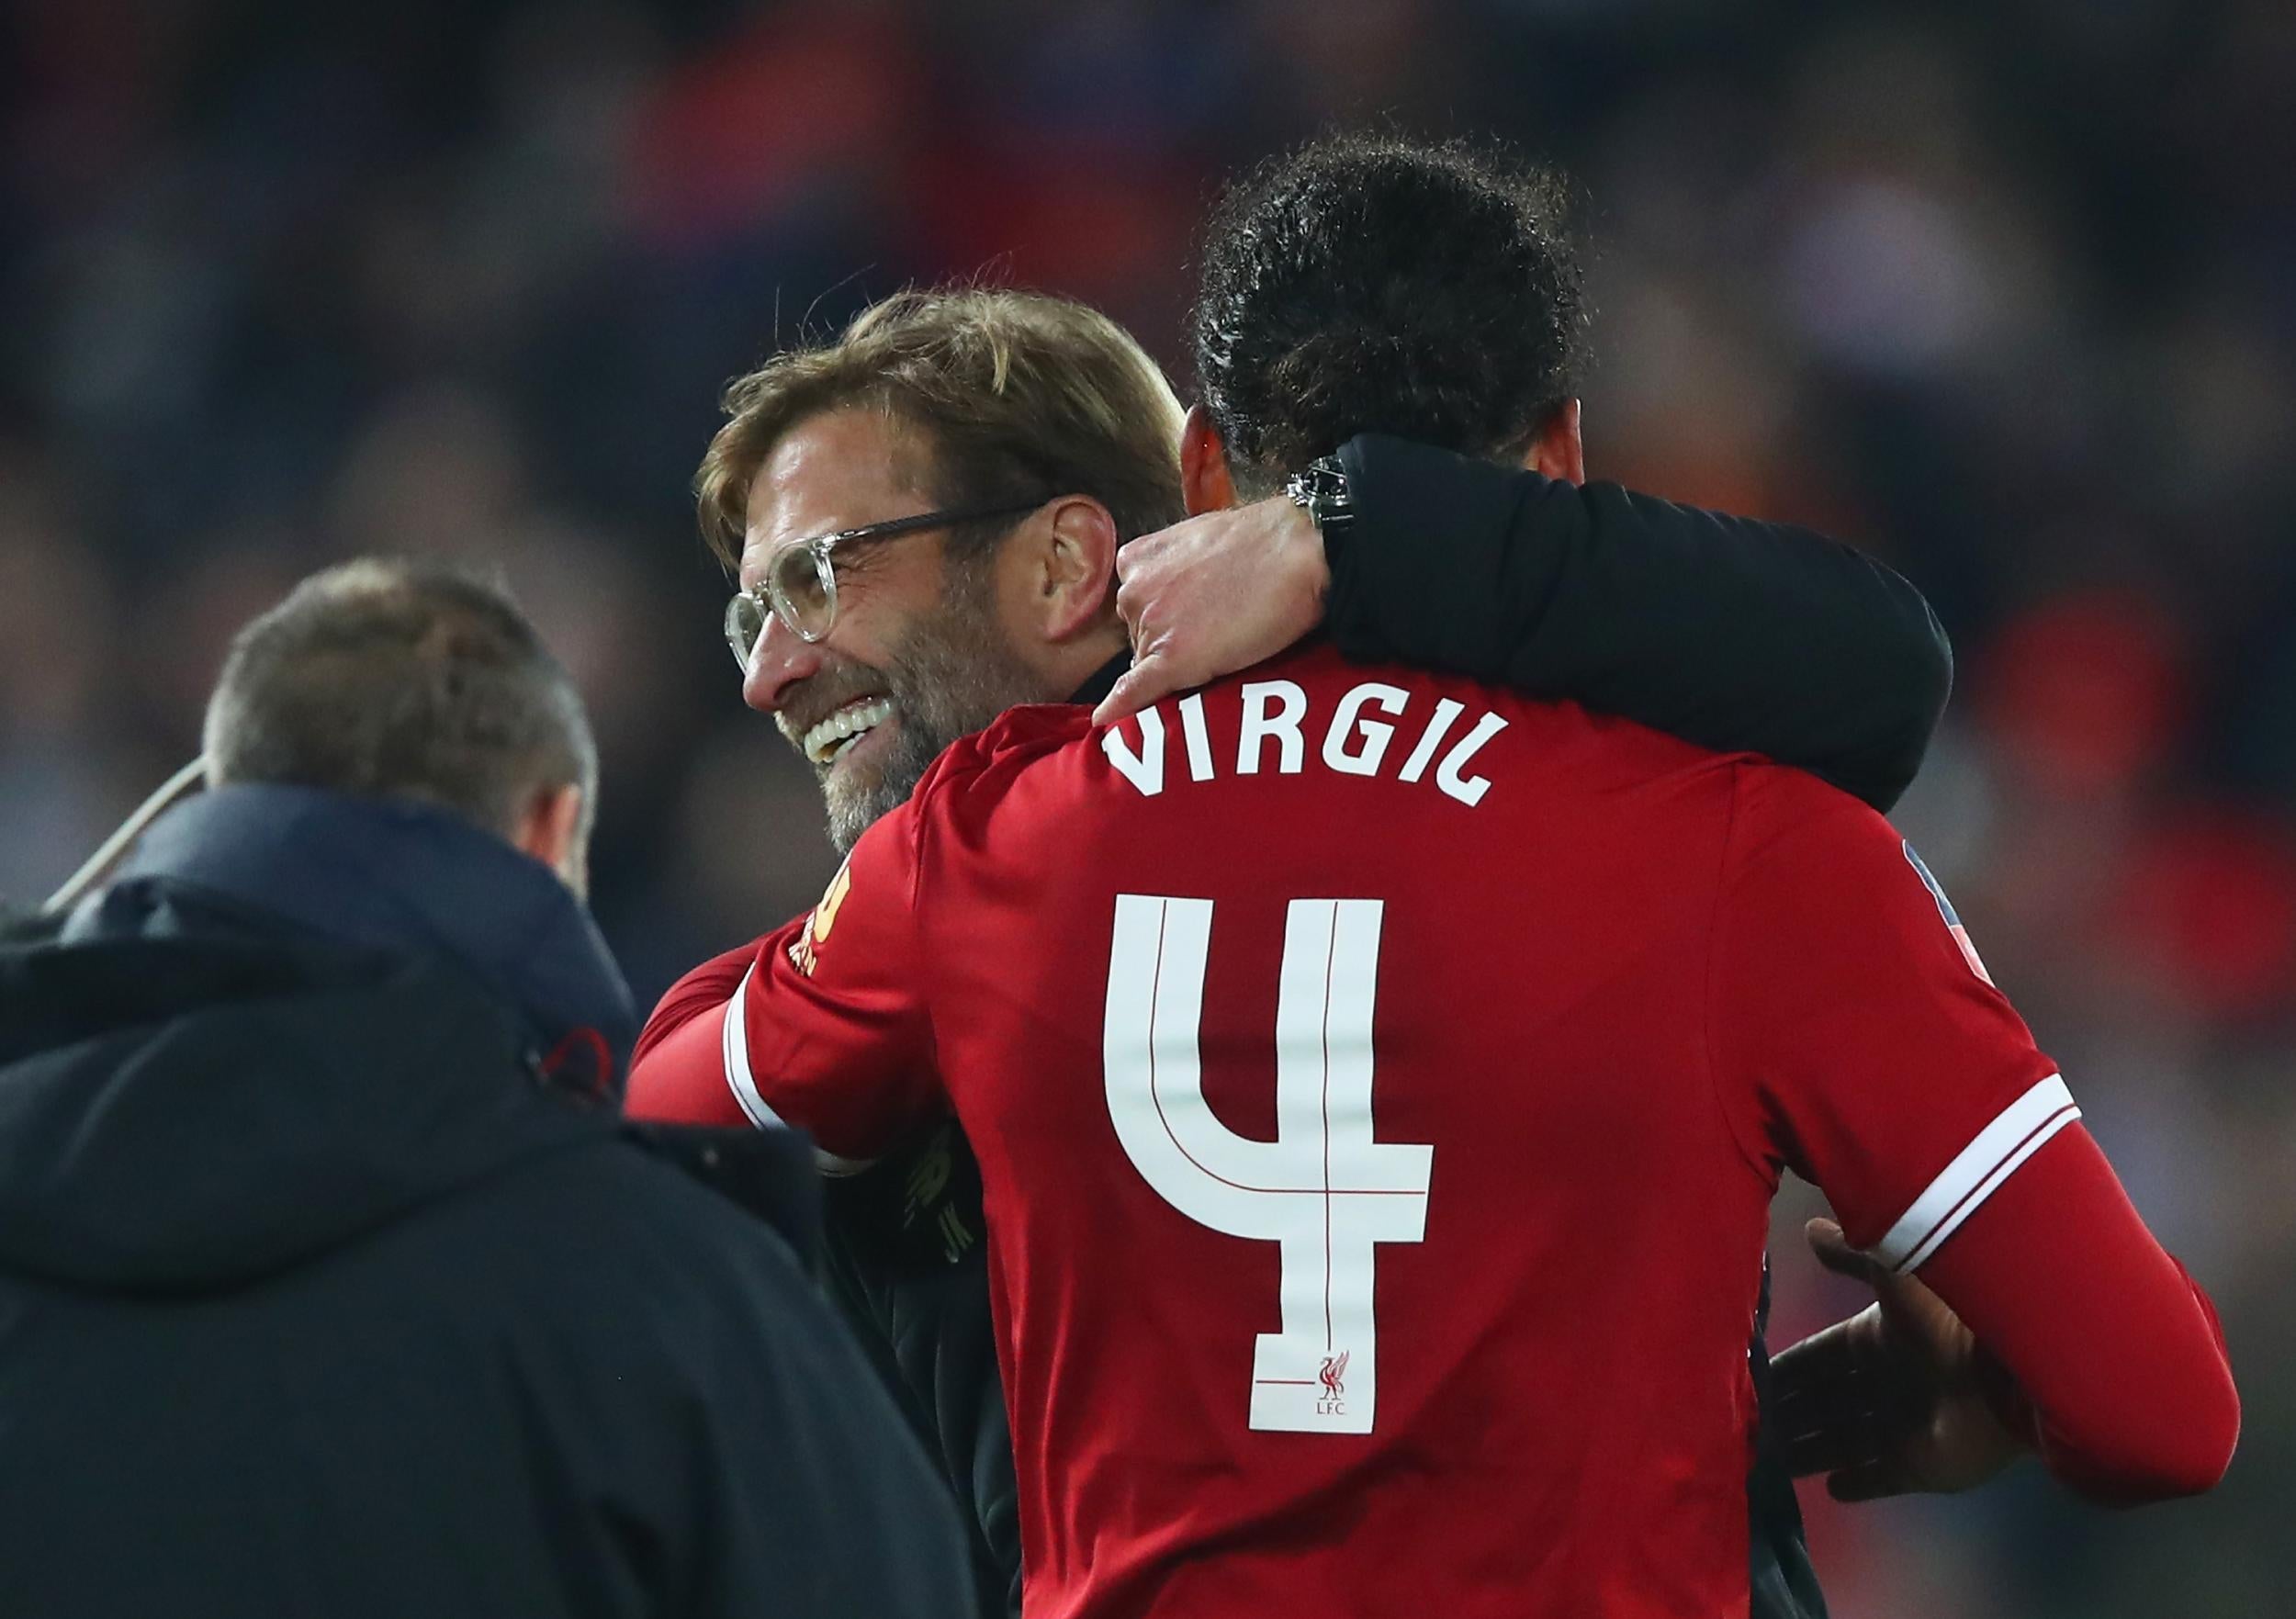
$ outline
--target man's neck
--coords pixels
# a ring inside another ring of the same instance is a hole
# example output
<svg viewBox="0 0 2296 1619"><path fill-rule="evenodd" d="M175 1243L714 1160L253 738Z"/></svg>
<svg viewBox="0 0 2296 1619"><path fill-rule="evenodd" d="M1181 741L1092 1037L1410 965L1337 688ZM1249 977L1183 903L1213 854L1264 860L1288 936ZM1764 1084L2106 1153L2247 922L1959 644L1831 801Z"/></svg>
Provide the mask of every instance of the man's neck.
<svg viewBox="0 0 2296 1619"><path fill-rule="evenodd" d="M1047 655L1042 663L1044 701L1087 701L1080 692L1097 684L1102 695L1116 676L1110 670L1113 660L1130 661L1130 645L1120 624L1112 620L1106 629L1069 645L1045 648ZM1098 702L1097 695L1087 700Z"/></svg>

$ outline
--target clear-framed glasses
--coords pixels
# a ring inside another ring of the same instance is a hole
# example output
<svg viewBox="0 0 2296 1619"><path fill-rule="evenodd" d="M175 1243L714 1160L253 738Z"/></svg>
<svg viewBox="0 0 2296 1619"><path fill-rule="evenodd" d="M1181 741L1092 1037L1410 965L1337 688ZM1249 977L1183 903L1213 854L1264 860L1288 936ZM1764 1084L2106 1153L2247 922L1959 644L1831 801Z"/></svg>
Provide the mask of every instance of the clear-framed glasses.
<svg viewBox="0 0 2296 1619"><path fill-rule="evenodd" d="M1041 498L1020 503L929 512L840 531L783 546L771 557L759 583L738 591L727 602L723 627L729 648L745 673L769 613L779 617L787 628L809 644L826 638L835 622L838 600L835 554L839 548L863 542L886 540L932 529L1023 514L1045 503Z"/></svg>

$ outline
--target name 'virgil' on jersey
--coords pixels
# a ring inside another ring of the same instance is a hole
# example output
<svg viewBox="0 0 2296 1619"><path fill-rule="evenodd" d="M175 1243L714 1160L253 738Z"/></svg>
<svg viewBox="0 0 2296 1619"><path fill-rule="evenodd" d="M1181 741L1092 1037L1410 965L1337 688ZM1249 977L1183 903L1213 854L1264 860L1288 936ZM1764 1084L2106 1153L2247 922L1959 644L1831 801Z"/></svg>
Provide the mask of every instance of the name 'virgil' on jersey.
<svg viewBox="0 0 2296 1619"><path fill-rule="evenodd" d="M1467 776L1467 765L1508 723L1488 708L1456 741L1452 734L1467 707L1454 698L1420 692L1419 713L1412 712L1413 692L1394 684L1370 680L1349 688L1333 705L1317 756L1326 769L1345 775L1378 776L1407 714L1420 728L1393 778L1404 783L1420 782L1434 765L1434 786L1470 807L1480 803L1491 783L1486 778ZM1232 770L1239 777L1260 773L1272 743L1277 774L1300 774L1306 759L1310 698L1300 682L1268 679L1191 693L1176 703L1189 781L1213 781L1217 758L1205 708L1208 695L1238 706L1240 717ZM1119 725L1101 736L1102 749L1120 774L1144 796L1160 795L1166 786L1169 732L1159 703L1139 714L1137 747Z"/></svg>
<svg viewBox="0 0 2296 1619"><path fill-rule="evenodd" d="M2029 1438L2060 1477L2112 1500L2206 1488L2231 1453L2238 1406L2210 1308L2128 1206L2062 1078L2002 995L1973 971L1898 834L1868 807L1806 775L1456 678L1354 665L1313 645L1104 731L1078 706L1021 707L943 753L909 801L870 827L817 912L696 970L663 1000L633 1068L632 1101L655 1119L798 1124L847 1164L872 1160L953 1113L978 1156L1032 1619L1255 1619L1272 1612L1453 1619L1744 1619L1750 1602L1746 1468L1761 1435L1748 1355L1773 1192L1789 1167L1827 1193L1850 1242L1932 1287L1998 1357L2034 1412Z"/></svg>

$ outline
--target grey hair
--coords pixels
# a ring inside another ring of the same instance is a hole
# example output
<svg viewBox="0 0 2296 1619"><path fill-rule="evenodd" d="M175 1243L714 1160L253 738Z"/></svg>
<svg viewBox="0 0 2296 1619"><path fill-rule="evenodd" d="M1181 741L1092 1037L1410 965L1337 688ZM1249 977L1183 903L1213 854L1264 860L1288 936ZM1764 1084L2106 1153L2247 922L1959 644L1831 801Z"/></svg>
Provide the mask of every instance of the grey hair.
<svg viewBox="0 0 2296 1619"><path fill-rule="evenodd" d="M596 802L597 758L588 717L572 680L502 588L451 568L428 561L358 559L315 574L235 635L204 718L204 747L209 782L289 782L363 796L418 799L453 810L491 830L510 835L538 795L571 784L582 789L585 836Z"/></svg>

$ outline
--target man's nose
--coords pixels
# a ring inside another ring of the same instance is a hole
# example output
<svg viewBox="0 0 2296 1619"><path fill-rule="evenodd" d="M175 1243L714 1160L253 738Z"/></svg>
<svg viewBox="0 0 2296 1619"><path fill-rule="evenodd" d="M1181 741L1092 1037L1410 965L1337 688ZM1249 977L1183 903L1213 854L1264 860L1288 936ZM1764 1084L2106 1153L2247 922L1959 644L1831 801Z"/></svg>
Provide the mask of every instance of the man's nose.
<svg viewBox="0 0 2296 1619"><path fill-rule="evenodd" d="M777 614L768 613L761 634L752 649L742 689L745 704L763 714L776 714L784 705L793 686L821 670L827 655L821 644L808 642L787 627Z"/></svg>

